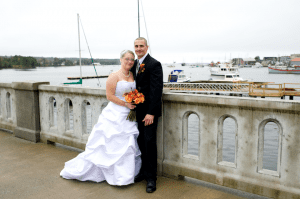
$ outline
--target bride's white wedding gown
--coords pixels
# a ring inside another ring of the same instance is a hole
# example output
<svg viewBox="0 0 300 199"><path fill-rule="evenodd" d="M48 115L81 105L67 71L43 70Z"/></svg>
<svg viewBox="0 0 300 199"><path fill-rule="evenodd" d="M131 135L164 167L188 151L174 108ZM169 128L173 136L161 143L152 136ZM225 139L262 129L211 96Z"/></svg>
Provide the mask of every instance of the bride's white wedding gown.
<svg viewBox="0 0 300 199"><path fill-rule="evenodd" d="M100 115L97 123L94 127L88 139L85 150L73 159L65 163L65 167L60 174L64 179L76 179L82 181L91 181L100 182L105 180L112 185L125 185L134 183L134 178L139 172L141 165L140 151L137 142L137 138L139 133L135 122L129 122L126 118L130 110L126 107L120 106L111 102L109 102L107 106ZM121 100L126 101L122 95L126 92L135 89L135 82L119 81L117 84L115 94Z"/></svg>

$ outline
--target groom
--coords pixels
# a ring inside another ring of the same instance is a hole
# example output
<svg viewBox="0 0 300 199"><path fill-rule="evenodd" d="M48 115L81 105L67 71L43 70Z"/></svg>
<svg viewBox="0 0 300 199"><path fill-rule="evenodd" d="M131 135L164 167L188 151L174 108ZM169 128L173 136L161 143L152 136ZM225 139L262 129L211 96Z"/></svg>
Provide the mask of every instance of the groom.
<svg viewBox="0 0 300 199"><path fill-rule="evenodd" d="M135 178L135 182L139 182L145 179L147 182L146 192L151 193L156 190L157 155L156 134L158 119L159 116L161 116L161 102L163 86L163 73L161 63L156 60L150 56L147 52L148 48L147 41L144 37L138 37L134 42L135 52L138 58L135 62L134 66L131 69L131 73L132 72L136 81L136 87L138 91L144 94L145 98L145 102L136 106L136 116L138 125L139 135L137 140L139 147L141 151L142 166L140 172Z"/></svg>

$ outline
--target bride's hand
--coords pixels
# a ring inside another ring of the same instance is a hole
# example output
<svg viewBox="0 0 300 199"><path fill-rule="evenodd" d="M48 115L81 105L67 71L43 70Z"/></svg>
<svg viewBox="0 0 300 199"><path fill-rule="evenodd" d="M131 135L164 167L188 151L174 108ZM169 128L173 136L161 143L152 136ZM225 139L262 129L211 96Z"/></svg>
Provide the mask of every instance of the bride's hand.
<svg viewBox="0 0 300 199"><path fill-rule="evenodd" d="M130 109L134 109L136 106L130 103L126 102L125 101L125 106L129 108Z"/></svg>

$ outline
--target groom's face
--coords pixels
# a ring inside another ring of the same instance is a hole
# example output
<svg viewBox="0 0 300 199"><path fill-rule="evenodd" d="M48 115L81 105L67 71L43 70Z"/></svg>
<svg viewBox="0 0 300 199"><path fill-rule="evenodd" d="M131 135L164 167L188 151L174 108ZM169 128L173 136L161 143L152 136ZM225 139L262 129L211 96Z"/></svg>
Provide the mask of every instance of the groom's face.
<svg viewBox="0 0 300 199"><path fill-rule="evenodd" d="M135 52L138 58L139 59L143 57L147 52L148 48L149 47L145 45L145 41L143 40L135 40L134 44Z"/></svg>

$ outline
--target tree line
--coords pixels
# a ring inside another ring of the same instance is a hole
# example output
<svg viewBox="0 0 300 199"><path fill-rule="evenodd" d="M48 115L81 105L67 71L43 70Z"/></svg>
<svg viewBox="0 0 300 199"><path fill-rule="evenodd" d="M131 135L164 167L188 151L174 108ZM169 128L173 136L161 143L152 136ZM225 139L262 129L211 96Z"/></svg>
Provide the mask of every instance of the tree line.
<svg viewBox="0 0 300 199"><path fill-rule="evenodd" d="M3 68L23 68L21 69L40 67L61 66L72 66L79 65L79 59L77 58L68 58L46 57L25 57L18 55L13 56L8 57L8 56L2 57L0 55L0 69ZM102 65L119 65L120 63L119 59L96 59L95 58L94 63L99 63ZM92 63L91 59L86 58L82 58L81 61L81 65L91 65Z"/></svg>
<svg viewBox="0 0 300 199"><path fill-rule="evenodd" d="M38 64L36 59L32 57L24 57L17 55L10 57L0 57L0 69L3 68L34 68L39 65Z"/></svg>

